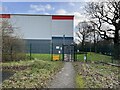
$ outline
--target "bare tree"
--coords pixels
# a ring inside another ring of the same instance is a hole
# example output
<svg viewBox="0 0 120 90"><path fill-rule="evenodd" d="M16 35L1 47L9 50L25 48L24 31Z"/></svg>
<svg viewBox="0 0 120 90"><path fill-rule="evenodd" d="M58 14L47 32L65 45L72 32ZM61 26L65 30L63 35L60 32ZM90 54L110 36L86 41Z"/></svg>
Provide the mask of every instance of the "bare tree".
<svg viewBox="0 0 120 90"><path fill-rule="evenodd" d="M107 40L112 39L113 39L115 48L118 47L119 47L120 39L119 35L120 33L119 34L120 28L120 1L118 0L108 0L105 2L89 2L87 8L86 6L87 15L88 13L91 17L92 19L91 23L95 25L96 29L99 33L101 37L102 38ZM120 54L119 53L119 49L116 49L118 50L114 53L118 54ZM109 26L106 28L105 30L105 26ZM119 55L118 55L119 59L120 57ZM111 36L110 34L111 31Z"/></svg>
<svg viewBox="0 0 120 90"><path fill-rule="evenodd" d="M93 50L95 52L97 52L98 43L101 41L101 38L99 34L96 30L93 29L91 37L92 38Z"/></svg>
<svg viewBox="0 0 120 90"><path fill-rule="evenodd" d="M84 47L85 42L89 40L90 39L88 39L90 35L90 29L91 31L90 26L85 20L84 22L80 22L77 27L79 29L77 33L76 34L79 39L78 40L81 44L81 45L84 50L83 46Z"/></svg>
<svg viewBox="0 0 120 90"><path fill-rule="evenodd" d="M24 42L20 36L19 35L15 35L14 31L15 31L13 27L13 26L8 19L2 19L2 28L1 26L2 34L2 60L5 61L11 61L12 59L12 61L25 59L24 48L25 50L24 46Z"/></svg>
<svg viewBox="0 0 120 90"><path fill-rule="evenodd" d="M99 32L96 30L95 25L91 22L90 21L92 29L91 31L93 31L91 33L93 34L89 36L92 38L94 48L94 52L98 52L95 50L97 50L97 46L101 39Z"/></svg>

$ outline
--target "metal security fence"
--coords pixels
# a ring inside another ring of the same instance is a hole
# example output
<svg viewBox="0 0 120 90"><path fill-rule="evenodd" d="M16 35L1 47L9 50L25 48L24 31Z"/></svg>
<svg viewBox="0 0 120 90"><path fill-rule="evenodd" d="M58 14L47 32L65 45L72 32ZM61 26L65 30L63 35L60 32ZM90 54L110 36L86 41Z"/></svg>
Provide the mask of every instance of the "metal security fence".
<svg viewBox="0 0 120 90"><path fill-rule="evenodd" d="M65 37L63 34L63 37L52 37L51 46L52 47L51 50L51 58L52 56L51 60L55 60L68 61L73 61L71 60L75 57L73 57L74 53L74 48L72 48L74 47L73 42L73 37ZM70 45L73 45L73 47L72 46ZM68 60L65 60L66 59Z"/></svg>
<svg viewBox="0 0 120 90"><path fill-rule="evenodd" d="M117 60L120 65L120 44L115 44L113 48L112 57L113 60ZM112 62L113 62L113 61L112 60Z"/></svg>
<svg viewBox="0 0 120 90"><path fill-rule="evenodd" d="M47 60L51 60L50 48L50 44L49 47L45 48L47 47L44 45L42 45L42 46L38 44L39 45L37 45L30 43L31 44L27 45L26 50L26 55L27 59L31 59L30 60L34 59Z"/></svg>
<svg viewBox="0 0 120 90"><path fill-rule="evenodd" d="M91 44L87 43L82 47L83 46L77 46L77 55L78 59L76 60L84 61L82 60L86 61L90 62L88 61L92 62L91 61L101 62L116 63L116 64L120 63L120 44L114 45L116 44L111 43L107 44L109 43L100 43L96 44L96 46L93 45L95 44Z"/></svg>
<svg viewBox="0 0 120 90"><path fill-rule="evenodd" d="M61 46L63 47L63 61L76 61L76 54L77 56L76 51L76 45L65 45Z"/></svg>

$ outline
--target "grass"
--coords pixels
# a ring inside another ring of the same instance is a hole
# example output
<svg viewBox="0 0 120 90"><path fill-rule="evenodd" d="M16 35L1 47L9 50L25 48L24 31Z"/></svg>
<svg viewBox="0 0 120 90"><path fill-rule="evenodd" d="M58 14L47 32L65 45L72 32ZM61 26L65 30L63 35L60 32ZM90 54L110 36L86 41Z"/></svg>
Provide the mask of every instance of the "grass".
<svg viewBox="0 0 120 90"><path fill-rule="evenodd" d="M32 55L38 59L32 60L27 60L23 61L11 62L2 63L2 66L5 67L10 67L14 66L12 67L19 66L29 66L26 69L18 71L16 70L14 75L7 80L3 81L2 87L5 88L13 88L11 87L16 88L37 88L46 87L47 83L48 80L52 78L52 77L63 65L63 63L59 61L51 61L49 58L50 55L46 54L42 55L38 54L34 55L36 54Z"/></svg>
<svg viewBox="0 0 120 90"><path fill-rule="evenodd" d="M107 62L111 62L111 56L104 55L92 52L88 52L87 55L87 61L100 61ZM83 62L84 62L84 54L78 54L77 56L77 60Z"/></svg>
<svg viewBox="0 0 120 90"><path fill-rule="evenodd" d="M79 88L109 88L107 87L111 88L109 87L114 88L118 88L119 86L119 80L118 80L120 76L119 70L120 68L118 67L113 66L109 65L104 64L106 65L101 64L89 63L88 64L80 62L74 62L73 64L75 68L77 74L76 77L75 82L76 80L76 87Z"/></svg>
<svg viewBox="0 0 120 90"><path fill-rule="evenodd" d="M76 77L76 81L75 79L76 83L76 88L84 88L84 81L82 75L78 75L77 73Z"/></svg>
<svg viewBox="0 0 120 90"><path fill-rule="evenodd" d="M22 61L13 61L2 63L0 63L1 66L2 64L2 67L9 66L7 67L16 66L28 66L32 64L33 62L33 60L26 60Z"/></svg>
<svg viewBox="0 0 120 90"><path fill-rule="evenodd" d="M31 55L32 59L36 59L45 60L49 60L50 62L51 58L51 54L42 54L32 53ZM27 58L30 59L30 54L26 54Z"/></svg>
<svg viewBox="0 0 120 90"><path fill-rule="evenodd" d="M77 89L78 88L103 88L108 87L106 88L111 87L117 87L118 83L117 84L118 81L119 76L120 78L120 74L117 72L119 72L119 68L117 67L100 63L99 64L93 63L82 63L85 62L84 59L84 54L78 54L77 56L77 60L81 62L74 62L74 64L73 64L77 73L76 78ZM92 53L88 52L87 55L87 61L90 62L98 62L96 61L101 62L101 61L104 62L111 63L112 59L111 60L111 56L104 55L96 53L90 52ZM109 86L111 85L110 82L111 84L112 82L113 86ZM117 83L116 84L115 84L113 83ZM115 61L114 62L115 64Z"/></svg>
<svg viewBox="0 0 120 90"><path fill-rule="evenodd" d="M49 60L49 61L52 59L52 55L50 54L32 54L32 56L31 54L32 58L36 59L35 58L42 60ZM59 55L60 56L60 60L62 60L62 54L52 54L55 55ZM29 59L30 57L29 58L30 55L28 53L27 55Z"/></svg>
<svg viewBox="0 0 120 90"><path fill-rule="evenodd" d="M4 89L5 88L7 87L8 88L14 87L19 88L25 88L23 87L27 88L31 88L29 87L33 88L37 87L38 88L45 87L46 83L46 82L50 77L51 79L51 75L55 73L61 66L61 62L53 62L49 61L37 60L32 60L32 64L30 61L29 65L31 65L30 67L26 69L15 73L14 76L10 77L10 79L4 81L2 85Z"/></svg>
<svg viewBox="0 0 120 90"><path fill-rule="evenodd" d="M95 64L91 63L90 65L92 70L97 71L101 74L106 76L106 77L110 75L112 73L116 74L114 75L119 75L118 71L119 73L119 67L112 66L108 65L99 64Z"/></svg>
<svg viewBox="0 0 120 90"><path fill-rule="evenodd" d="M30 58L29 59L29 54L25 54L27 55L27 60L13 61L6 62L4 63L0 63L0 66L21 66L22 64L22 66L31 64L33 61L34 60L29 60ZM32 59L37 59L42 60L51 61L51 55L49 54L32 54Z"/></svg>

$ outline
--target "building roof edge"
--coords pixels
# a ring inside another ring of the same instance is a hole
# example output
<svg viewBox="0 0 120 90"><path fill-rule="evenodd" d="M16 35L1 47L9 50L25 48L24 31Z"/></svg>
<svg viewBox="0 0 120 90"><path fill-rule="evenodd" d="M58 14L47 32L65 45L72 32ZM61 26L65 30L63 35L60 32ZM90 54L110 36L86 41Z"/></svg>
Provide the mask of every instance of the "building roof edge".
<svg viewBox="0 0 120 90"><path fill-rule="evenodd" d="M21 13L21 14L10 14L8 13L8 15L20 15L20 16L73 16L74 17L74 15L63 15L62 13L61 15L55 15L55 14L51 14L51 15L45 15L45 14L24 14L24 13ZM5 15L5 14L1 14L1 15ZM7 13L6 13L7 14Z"/></svg>

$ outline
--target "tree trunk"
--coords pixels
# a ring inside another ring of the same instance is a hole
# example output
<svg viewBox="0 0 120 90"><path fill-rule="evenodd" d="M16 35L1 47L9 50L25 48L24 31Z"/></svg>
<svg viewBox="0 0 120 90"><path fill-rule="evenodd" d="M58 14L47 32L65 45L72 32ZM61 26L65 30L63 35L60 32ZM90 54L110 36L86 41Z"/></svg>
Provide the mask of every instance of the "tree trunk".
<svg viewBox="0 0 120 90"><path fill-rule="evenodd" d="M116 25L115 30L116 28L115 33L114 44L113 57L115 60L120 60L120 47L119 38L119 34L120 26L118 25Z"/></svg>
<svg viewBox="0 0 120 90"><path fill-rule="evenodd" d="M85 36L83 34L82 46L82 51L84 51L85 47L84 46L85 40Z"/></svg>
<svg viewBox="0 0 120 90"><path fill-rule="evenodd" d="M116 28L115 33L114 44L119 44L119 32L120 26L116 25L115 30Z"/></svg>
<svg viewBox="0 0 120 90"><path fill-rule="evenodd" d="M95 33L95 29L94 31L94 52L96 52L96 44Z"/></svg>

